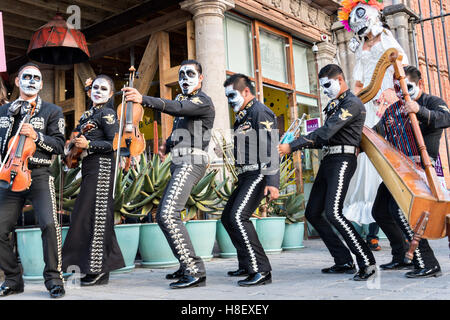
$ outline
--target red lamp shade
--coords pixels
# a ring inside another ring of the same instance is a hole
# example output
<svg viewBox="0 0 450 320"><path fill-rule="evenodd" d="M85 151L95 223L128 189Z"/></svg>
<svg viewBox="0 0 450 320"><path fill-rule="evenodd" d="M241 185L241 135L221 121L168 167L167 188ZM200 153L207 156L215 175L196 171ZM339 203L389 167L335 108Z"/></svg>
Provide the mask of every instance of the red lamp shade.
<svg viewBox="0 0 450 320"><path fill-rule="evenodd" d="M56 65L73 64L79 63L88 60L90 56L84 34L78 30L69 27L67 23L61 15L58 12L55 17L50 22L43 26L35 32L30 42L27 53L28 57L33 60L43 63Z"/></svg>

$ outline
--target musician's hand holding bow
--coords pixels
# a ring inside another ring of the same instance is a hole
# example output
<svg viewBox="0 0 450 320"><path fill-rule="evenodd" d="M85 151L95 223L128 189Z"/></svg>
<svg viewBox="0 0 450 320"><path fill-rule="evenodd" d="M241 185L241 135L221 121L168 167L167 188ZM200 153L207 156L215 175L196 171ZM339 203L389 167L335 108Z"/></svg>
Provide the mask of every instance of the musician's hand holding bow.
<svg viewBox="0 0 450 320"><path fill-rule="evenodd" d="M126 87L121 90L125 92L125 98L127 102L132 102L142 104L143 98L142 100L142 96L137 89L129 87Z"/></svg>
<svg viewBox="0 0 450 320"><path fill-rule="evenodd" d="M31 139L36 140L37 138L37 134L32 125L33 124L28 123L24 123L20 132L21 135L24 135L31 138Z"/></svg>
<svg viewBox="0 0 450 320"><path fill-rule="evenodd" d="M420 107L418 103L415 101L414 101L410 100L412 101L407 101L404 106L404 111L409 114L410 113L416 113L418 112Z"/></svg>
<svg viewBox="0 0 450 320"><path fill-rule="evenodd" d="M74 139L74 143L76 147L83 149L87 149L89 144L89 143L85 136L83 135L82 135L79 137Z"/></svg>
<svg viewBox="0 0 450 320"><path fill-rule="evenodd" d="M289 144L281 144L279 145L278 146L278 151L281 158L283 156L291 153L291 149Z"/></svg>

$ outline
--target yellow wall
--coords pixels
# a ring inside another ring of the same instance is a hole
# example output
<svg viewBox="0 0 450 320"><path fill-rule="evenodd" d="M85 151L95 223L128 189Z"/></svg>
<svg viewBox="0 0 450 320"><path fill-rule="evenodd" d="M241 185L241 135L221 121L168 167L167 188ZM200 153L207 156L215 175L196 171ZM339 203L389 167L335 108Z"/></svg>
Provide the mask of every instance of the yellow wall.
<svg viewBox="0 0 450 320"><path fill-rule="evenodd" d="M268 87L264 87L263 91L264 95L264 104L272 110L277 116L284 115L284 130L287 130L289 126L289 107L288 94L284 91L278 90Z"/></svg>

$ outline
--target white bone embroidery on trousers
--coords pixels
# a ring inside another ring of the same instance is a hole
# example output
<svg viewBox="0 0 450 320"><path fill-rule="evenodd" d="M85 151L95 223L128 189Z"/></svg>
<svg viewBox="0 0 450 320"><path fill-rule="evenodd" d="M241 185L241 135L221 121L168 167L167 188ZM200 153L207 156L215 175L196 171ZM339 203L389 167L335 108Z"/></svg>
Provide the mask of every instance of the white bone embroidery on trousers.
<svg viewBox="0 0 450 320"><path fill-rule="evenodd" d="M190 274L194 275L198 272L198 268L195 264L194 259L190 257L191 253L186 244L182 234L175 224L176 220L172 217L175 209L175 202L178 198L178 196L181 192L190 172L193 170L193 165L185 163L182 167L180 172L178 176L174 178L174 182L172 185L170 190L168 190L167 203L166 207L162 211L162 217L166 226L170 230L169 232L171 237L174 241L177 252L180 256L180 261L186 265L186 269Z"/></svg>
<svg viewBox="0 0 450 320"><path fill-rule="evenodd" d="M56 195L54 183L54 178L53 176L49 176L49 187L52 204L52 214L56 231L57 241L57 258L58 262L57 266L57 270L59 273L60 279L64 282L63 276L62 273L62 237L61 230L60 226L58 222L57 216Z"/></svg>
<svg viewBox="0 0 450 320"><path fill-rule="evenodd" d="M254 272L259 272L256 258L255 253L250 243L248 236L242 223L240 215L247 204L249 200L251 195L255 189L257 184L261 182L264 176L260 174L252 184L249 188L248 191L239 207L235 215L236 222L243 238L248 251L250 255L251 265Z"/></svg>
<svg viewBox="0 0 450 320"><path fill-rule="evenodd" d="M106 225L106 221L110 181L110 176L112 168L112 161L108 158L99 158L99 172L96 192L95 213L94 230L90 256L90 269L92 273L101 273L103 262L103 255L104 237Z"/></svg>
<svg viewBox="0 0 450 320"><path fill-rule="evenodd" d="M408 241L412 242L414 235L414 233L400 208L399 208L397 212L402 223L407 232L408 237ZM417 248L414 252L420 267L421 268L425 268L425 264L421 255L419 248L417 246Z"/></svg>
<svg viewBox="0 0 450 320"><path fill-rule="evenodd" d="M346 221L338 214L339 210L339 204L342 192L344 175L348 165L348 161L344 161L339 171L338 186L336 193L333 210L335 218L343 228L362 257L366 266L370 266L370 261L368 256L364 252L362 248L356 239L355 235Z"/></svg>

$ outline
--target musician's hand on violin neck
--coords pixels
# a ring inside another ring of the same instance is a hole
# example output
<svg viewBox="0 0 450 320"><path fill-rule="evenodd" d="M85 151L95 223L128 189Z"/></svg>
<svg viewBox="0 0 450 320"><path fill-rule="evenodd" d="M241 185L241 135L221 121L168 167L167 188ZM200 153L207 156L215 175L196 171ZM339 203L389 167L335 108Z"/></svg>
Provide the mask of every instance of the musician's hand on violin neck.
<svg viewBox="0 0 450 320"><path fill-rule="evenodd" d="M21 135L24 135L31 138L31 139L36 140L37 138L37 134L33 127L30 123L24 123L20 132Z"/></svg>
<svg viewBox="0 0 450 320"><path fill-rule="evenodd" d="M76 147L83 149L87 149L89 144L87 139L86 139L84 135L82 135L79 137L74 139L74 143Z"/></svg>
<svg viewBox="0 0 450 320"><path fill-rule="evenodd" d="M282 144L278 145L278 151L280 156L283 156L291 153L291 149L289 144Z"/></svg>
<svg viewBox="0 0 450 320"><path fill-rule="evenodd" d="M142 96L137 89L129 87L126 87L121 90L125 92L125 98L127 102L130 102L142 104Z"/></svg>
<svg viewBox="0 0 450 320"><path fill-rule="evenodd" d="M415 101L410 100L412 101L407 101L404 106L404 111L407 113L416 113L418 112L420 108L419 104Z"/></svg>

